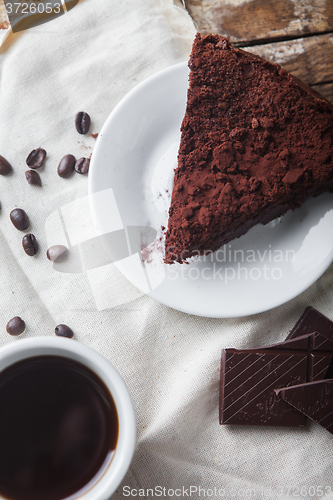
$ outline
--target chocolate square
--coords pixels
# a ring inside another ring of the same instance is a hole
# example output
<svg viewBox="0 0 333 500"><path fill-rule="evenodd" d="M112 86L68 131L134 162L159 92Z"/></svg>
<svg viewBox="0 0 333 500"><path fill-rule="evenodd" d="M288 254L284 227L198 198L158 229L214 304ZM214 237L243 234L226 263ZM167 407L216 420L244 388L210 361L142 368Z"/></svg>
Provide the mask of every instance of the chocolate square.
<svg viewBox="0 0 333 500"><path fill-rule="evenodd" d="M291 352L280 350L247 350L225 349L222 353L220 397L220 424L234 424L286 426L305 426L306 417L293 408L275 394L273 389L279 387L306 382L307 374L308 357L307 352Z"/></svg>
<svg viewBox="0 0 333 500"><path fill-rule="evenodd" d="M287 407L282 399L276 396L273 390L285 385L287 387L308 382L324 379L331 361L333 350L333 342L316 331L284 342L265 347L245 350L229 349L223 350L221 361L220 410L220 423L256 425L304 426L306 421L305 416L295 410L291 406Z"/></svg>
<svg viewBox="0 0 333 500"><path fill-rule="evenodd" d="M287 387L275 390L276 394L284 401L323 427L333 434L333 380L329 379L297 385L292 387Z"/></svg>

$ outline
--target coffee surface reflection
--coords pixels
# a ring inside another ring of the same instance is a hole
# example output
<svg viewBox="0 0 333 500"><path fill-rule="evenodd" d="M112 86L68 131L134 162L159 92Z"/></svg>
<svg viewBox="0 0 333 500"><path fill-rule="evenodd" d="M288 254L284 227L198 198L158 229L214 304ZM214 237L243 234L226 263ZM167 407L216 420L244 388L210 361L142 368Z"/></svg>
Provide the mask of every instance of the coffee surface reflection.
<svg viewBox="0 0 333 500"><path fill-rule="evenodd" d="M68 358L57 356L38 356L20 361L0 372L0 494L10 500L62 500L89 489L98 480L110 463L117 444L119 427L117 411L112 396L102 380L92 371L82 364Z"/></svg>

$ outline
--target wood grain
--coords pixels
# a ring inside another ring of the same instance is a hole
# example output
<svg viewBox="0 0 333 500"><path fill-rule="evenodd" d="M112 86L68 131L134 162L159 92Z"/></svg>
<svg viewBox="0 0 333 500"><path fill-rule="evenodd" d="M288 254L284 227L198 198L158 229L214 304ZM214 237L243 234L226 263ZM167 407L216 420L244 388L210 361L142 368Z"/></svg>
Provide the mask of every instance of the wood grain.
<svg viewBox="0 0 333 500"><path fill-rule="evenodd" d="M267 60L277 63L309 85L315 85L333 82L333 34L324 34L326 35L315 36L283 42L270 43L262 45L256 45L248 47L244 47L244 50L254 53Z"/></svg>
<svg viewBox="0 0 333 500"><path fill-rule="evenodd" d="M195 0L184 0L187 9L196 24L198 30L202 33L217 33L228 37L231 43L244 45L254 41L265 40L265 41L299 37L303 35L322 33L333 31L333 0L327 0Z"/></svg>
<svg viewBox="0 0 333 500"><path fill-rule="evenodd" d="M9 26L8 18L3 0L0 0L0 30L4 29L8 29L10 25Z"/></svg>

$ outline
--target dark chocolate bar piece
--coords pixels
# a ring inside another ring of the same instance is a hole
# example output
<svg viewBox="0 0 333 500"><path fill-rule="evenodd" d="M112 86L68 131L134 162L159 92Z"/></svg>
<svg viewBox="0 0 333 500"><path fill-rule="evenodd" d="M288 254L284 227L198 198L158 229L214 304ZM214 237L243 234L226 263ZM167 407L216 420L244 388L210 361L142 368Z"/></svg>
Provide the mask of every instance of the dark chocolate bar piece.
<svg viewBox="0 0 333 500"><path fill-rule="evenodd" d="M292 387L279 388L281 389L275 389L276 395L303 414L305 415L326 429L331 433L333 433L333 379L329 379L297 385Z"/></svg>
<svg viewBox="0 0 333 500"><path fill-rule="evenodd" d="M333 341L333 322L328 318L317 310L310 306L305 309L302 315L293 328L289 334L286 340L290 339L310 333L315 331L322 334L329 339Z"/></svg>
<svg viewBox="0 0 333 500"><path fill-rule="evenodd" d="M307 352L276 350L247 350L225 349L222 353L220 397L220 424L234 424L288 426L306 426L306 417L275 395L273 388L282 387L306 382L308 358Z"/></svg>
<svg viewBox="0 0 333 500"><path fill-rule="evenodd" d="M310 382L320 380L327 378L327 374L332 360L332 352L326 354L321 354L313 353L310 355L310 359L308 359L308 374L307 381Z"/></svg>
<svg viewBox="0 0 333 500"><path fill-rule="evenodd" d="M260 425L305 426L306 419L295 410L291 411L275 395L273 389L282 386L285 379L287 386L303 383L324 378L330 363L333 351L333 342L317 332L313 332L281 343L261 348L241 350L233 349L226 349L222 351L221 366L220 405L220 423Z"/></svg>
<svg viewBox="0 0 333 500"><path fill-rule="evenodd" d="M333 352L333 341L328 339L318 332L314 332L309 334L295 337L297 338L287 340L281 343L263 347L261 348L262 350L269 349L273 350L280 349L292 351L308 351L308 359L307 382L327 378L326 375L331 362L333 366L332 358Z"/></svg>
<svg viewBox="0 0 333 500"><path fill-rule="evenodd" d="M259 348L253 348L253 350L264 349L277 349L300 350L304 350L326 352L333 352L333 340L327 338L327 337L316 331L311 332L294 338L288 339L280 343L270 345Z"/></svg>

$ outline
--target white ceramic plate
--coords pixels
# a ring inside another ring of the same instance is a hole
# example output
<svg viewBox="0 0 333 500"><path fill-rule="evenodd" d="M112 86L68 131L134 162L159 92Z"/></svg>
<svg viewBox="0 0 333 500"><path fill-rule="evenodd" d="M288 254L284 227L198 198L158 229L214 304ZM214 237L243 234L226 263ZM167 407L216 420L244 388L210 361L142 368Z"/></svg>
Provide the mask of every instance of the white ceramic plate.
<svg viewBox="0 0 333 500"><path fill-rule="evenodd" d="M188 69L186 63L181 63L155 74L132 90L117 106L109 117L98 138L91 162L89 177L89 195L93 219L111 257L123 274L135 285L156 300L177 310L196 315L211 317L238 317L262 312L282 304L300 294L319 278L333 260L333 195L328 193L307 201L302 207L265 226L257 225L244 236L230 243L209 257L202 257L189 264L164 265L162 259L161 225L167 225L167 215L180 135L180 126L185 110L188 79ZM150 227L157 231L157 239L143 252L146 262L142 264L139 249L147 244L143 241L152 239ZM127 253L120 249L124 238L127 244Z"/></svg>

